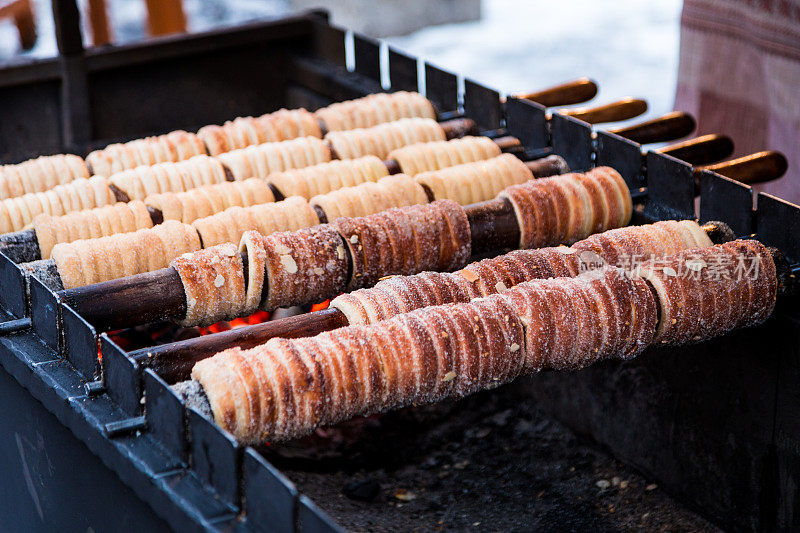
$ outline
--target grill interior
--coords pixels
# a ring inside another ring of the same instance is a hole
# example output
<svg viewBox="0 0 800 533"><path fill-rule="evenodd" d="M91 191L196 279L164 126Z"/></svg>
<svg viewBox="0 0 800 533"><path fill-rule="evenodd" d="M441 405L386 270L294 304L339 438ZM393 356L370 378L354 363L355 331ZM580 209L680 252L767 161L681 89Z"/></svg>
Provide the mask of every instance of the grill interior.
<svg viewBox="0 0 800 533"><path fill-rule="evenodd" d="M1 364L27 390L22 401L37 399L59 418L50 423L74 434L131 488L126 497L143 500L173 528L204 526L212 529L335 530L339 527L458 529L479 523L492 528L531 527L607 528L669 523L680 528L711 528L709 523L674 505L662 492L645 490L652 480L721 526L753 528L795 524L792 494L797 456L796 397L798 306L788 300L766 325L688 348L652 350L631 362L604 362L577 373L547 373L456 402L416 408L353 421L285 445L244 448L203 416L186 409L164 378L127 355L129 351L198 334L169 325L151 325L109 334L99 333L54 292L3 254L0 258ZM317 107L381 90L379 44L354 34L354 72L345 70L345 33L315 13L227 30L108 50L81 50L76 18L66 9L58 20L62 58L7 68L0 84L0 132L2 161L16 161L40 154L74 150L81 153L110 142L182 127L188 129L285 107ZM602 164L618 169L632 189L648 188L636 201L633 224L678 217L725 221L740 237L753 234L794 261L800 260L800 208L766 194L753 195L751 188L709 171L703 172L697 213L692 166L675 158L650 151L643 158L641 145L609 132L595 131L589 124L519 98L500 99L500 93L467 79L459 96L457 76L424 63L426 94L445 115L469 117L485 132L504 132L518 137L528 150L553 151L578 170ZM418 90L417 60L390 49L388 69L392 90ZM341 497L345 485L369 478L380 483L382 492L369 504ZM595 481L618 476L629 485L598 490ZM594 440L648 479L587 445ZM90 472L98 458L92 454L79 467ZM552 415L586 440L576 440Z"/></svg>

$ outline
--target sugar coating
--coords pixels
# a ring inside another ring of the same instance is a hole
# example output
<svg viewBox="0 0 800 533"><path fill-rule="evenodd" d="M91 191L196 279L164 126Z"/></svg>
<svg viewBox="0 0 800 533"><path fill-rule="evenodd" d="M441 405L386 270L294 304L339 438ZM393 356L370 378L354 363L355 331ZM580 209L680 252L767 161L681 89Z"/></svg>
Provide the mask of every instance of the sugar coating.
<svg viewBox="0 0 800 533"><path fill-rule="evenodd" d="M646 262L637 269L637 274L648 280L658 295L660 316L656 340L666 344L681 344L699 341L723 334L733 329L760 323L767 319L774 310L777 288L774 260L765 246L756 240L736 240L717 246L688 250L670 257L668 264L663 261ZM687 261L704 263L707 267L691 271L685 267ZM667 269L680 274L671 276Z"/></svg>
<svg viewBox="0 0 800 533"><path fill-rule="evenodd" d="M525 183L508 187L500 193L500 197L508 199L513 206L520 229L520 248L535 248L562 243L572 243L592 233L623 226L631 219L632 205L627 187L619 174L609 167L598 167L584 174L568 174L529 181Z"/></svg>
<svg viewBox="0 0 800 533"><path fill-rule="evenodd" d="M243 262L234 243L227 243L180 256L169 264L178 272L186 295L187 307L186 315L180 323L185 326L209 325L222 320L229 320L243 315L247 309Z"/></svg>
<svg viewBox="0 0 800 533"><path fill-rule="evenodd" d="M486 296L531 280L561 277L575 277L583 272L607 266L633 267L629 259L635 257L640 261L656 256L660 257L682 251L684 246L695 245L698 240L691 230L696 227L700 235L706 235L694 221L684 221L680 223L660 222L649 225L620 228L594 235L569 247L542 248L531 250L519 250L473 263L454 274L440 274L426 273L414 276L400 276L387 280L378 281L374 287L355 291L336 297L330 305L343 312L351 324L368 324L425 306L464 301L467 294L471 297ZM469 287L451 294L446 290L451 287ZM710 241L706 236L701 245L710 246ZM629 342L636 343L636 336ZM597 298L609 298L600 294Z"/></svg>
<svg viewBox="0 0 800 533"><path fill-rule="evenodd" d="M459 268L465 264L471 253L471 238L468 219L462 207L451 201L438 201L430 204L391 209L364 217L336 219L332 224L339 232L347 245L352 266L352 273L348 283L349 289L371 286L384 276L400 274L412 274L427 270L444 271Z"/></svg>
<svg viewBox="0 0 800 533"><path fill-rule="evenodd" d="M331 225L318 225L313 227L291 232L281 232L262 237L262 244L266 253L266 284L267 290L262 299L261 308L267 310L322 301L342 292L346 284L348 267L347 260L337 253L337 249L341 244L341 237Z"/></svg>
<svg viewBox="0 0 800 533"><path fill-rule="evenodd" d="M502 301L486 301L453 306L431 307L372 326L354 326L303 339L274 339L252 350L229 349L195 365L191 376L203 386L216 421L242 442L280 441L307 434L320 425L332 424L356 415L366 415L413 403L424 403L466 394L511 380L521 372L524 360L523 327L509 305Z"/></svg>

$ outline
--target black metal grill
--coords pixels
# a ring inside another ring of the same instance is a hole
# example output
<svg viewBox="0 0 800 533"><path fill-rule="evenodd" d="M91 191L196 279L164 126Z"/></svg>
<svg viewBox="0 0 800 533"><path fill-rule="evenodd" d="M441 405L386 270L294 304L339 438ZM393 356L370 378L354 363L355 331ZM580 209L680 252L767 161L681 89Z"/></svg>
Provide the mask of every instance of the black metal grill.
<svg viewBox="0 0 800 533"><path fill-rule="evenodd" d="M55 473L36 502L44 524L55 525L69 519L70 513L119 513L136 526L184 529L303 531L336 531L339 527L254 449L243 447L209 420L188 409L156 373L139 365L105 333L101 335L42 282L0 253L0 389L8 415L2 445L12 447L11 434L33 441L36 429L53 461L93 475L107 488L108 498L88 503L58 489L69 485ZM547 409L580 433L587 434L719 523L733 528L793 527L800 521L793 495L800 459L799 394L800 307L789 301L767 325L689 348L652 350L632 362L604 362L578 373L541 375L530 380L532 392ZM112 141L224 121L234 116L267 112L282 106L311 108L381 90L379 43L355 34L354 73L345 69L345 32L330 25L320 12L205 34L169 38L141 45L83 51L73 1L55 3L62 57L5 68L0 77L0 160L12 161L73 148L81 153ZM577 170L603 164L617 168L632 189L648 188L635 209L634 224L670 218L722 219L740 236L755 234L767 245L776 246L793 261L800 261L800 208L763 193L754 198L752 188L708 171L701 178L699 213L695 213L695 181L690 164L652 151L643 156L641 145L555 112L549 117L542 106L512 97L502 101L498 92L468 79L460 96L457 76L426 63L424 91L445 115L468 115L484 130L506 129L530 150L550 149ZM417 59L390 49L388 70L392 89L417 90ZM4 476L6 505L28 506L25 479L46 467L27 464L20 448L25 477ZM41 428L26 427L28 416L41 421ZM20 467L17 460L9 461L9 472ZM119 477L107 476L100 461Z"/></svg>

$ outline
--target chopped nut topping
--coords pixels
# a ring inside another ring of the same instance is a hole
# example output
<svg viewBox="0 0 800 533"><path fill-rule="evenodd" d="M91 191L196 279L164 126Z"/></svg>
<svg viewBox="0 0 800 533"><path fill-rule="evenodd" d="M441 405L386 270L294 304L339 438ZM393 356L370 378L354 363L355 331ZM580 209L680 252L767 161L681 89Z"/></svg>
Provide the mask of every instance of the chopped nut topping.
<svg viewBox="0 0 800 533"><path fill-rule="evenodd" d="M474 282L478 280L479 278L477 274L474 271L465 269L459 272L461 276L465 278L466 280L470 282Z"/></svg>
<svg viewBox="0 0 800 533"><path fill-rule="evenodd" d="M288 273L293 274L298 271L298 267L296 262L292 256L287 254L288 255L281 255L280 259L283 266Z"/></svg>

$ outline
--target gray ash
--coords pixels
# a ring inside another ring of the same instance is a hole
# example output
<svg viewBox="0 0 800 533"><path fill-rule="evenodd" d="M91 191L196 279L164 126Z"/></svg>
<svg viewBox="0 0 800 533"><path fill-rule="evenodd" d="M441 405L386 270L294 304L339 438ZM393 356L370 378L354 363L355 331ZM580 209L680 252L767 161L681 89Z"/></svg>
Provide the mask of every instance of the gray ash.
<svg viewBox="0 0 800 533"><path fill-rule="evenodd" d="M540 410L524 384L516 383L456 401L408 408L325 428L305 439L259 447L260 452L337 522L349 531L603 531L646 530L718 531L716 527L668 497L658 486L562 426Z"/></svg>
<svg viewBox="0 0 800 533"><path fill-rule="evenodd" d="M38 279L49 288L54 291L62 291L64 287L55 263L51 258L47 260L42 260L34 261L21 265L22 269Z"/></svg>
<svg viewBox="0 0 800 533"><path fill-rule="evenodd" d="M188 407L193 409L206 418L213 420L213 416L209 401L200 383L193 380L189 380L177 383L170 388L181 398Z"/></svg>

